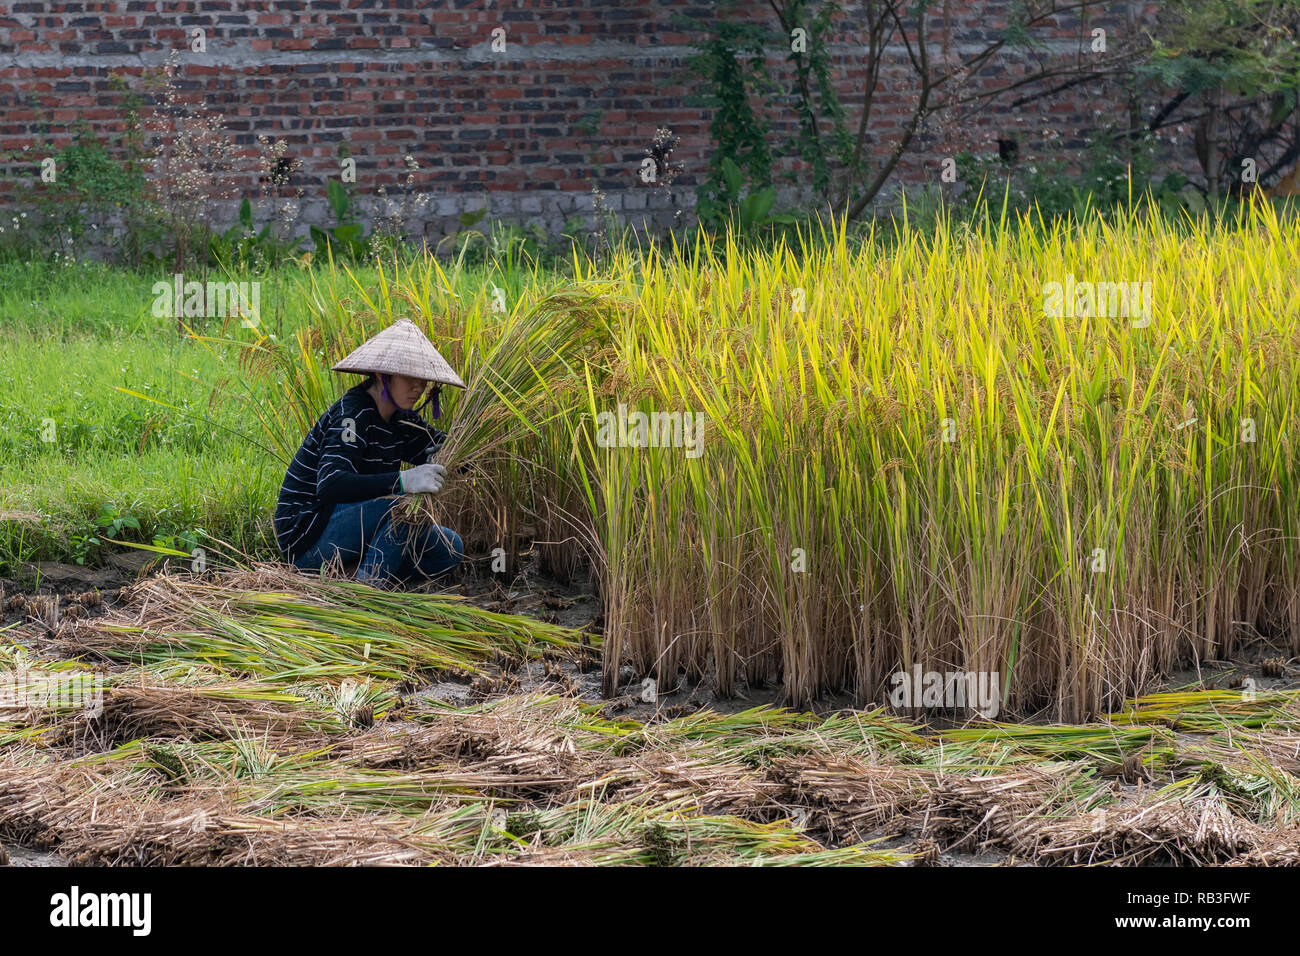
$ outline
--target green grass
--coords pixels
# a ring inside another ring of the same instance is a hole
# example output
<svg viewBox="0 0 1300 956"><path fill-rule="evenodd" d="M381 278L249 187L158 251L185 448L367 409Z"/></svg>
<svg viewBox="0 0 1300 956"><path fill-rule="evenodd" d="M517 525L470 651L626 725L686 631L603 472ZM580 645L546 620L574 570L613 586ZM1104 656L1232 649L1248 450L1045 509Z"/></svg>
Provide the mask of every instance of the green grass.
<svg viewBox="0 0 1300 956"><path fill-rule="evenodd" d="M0 261L0 326L9 331L22 329L47 334L76 337L99 334L106 335L150 327L154 321L148 316L152 299L145 296L153 280L129 271L102 265L56 266L37 261L24 263Z"/></svg>
<svg viewBox="0 0 1300 956"><path fill-rule="evenodd" d="M153 283L170 278L89 264L72 267L0 262L0 374L9 385L0 399L0 555L0 574L12 575L22 562L53 560L93 564L113 547L108 538L149 543L156 537L209 535L230 543L254 558L278 557L269 520L287 462L277 457L255 411L279 390L241 366L239 345L252 336L232 322L223 331L220 319L188 320L199 337L178 335L174 318L153 316ZM262 331L273 341L288 341L311 316L312 271L291 268L262 279ZM494 266L456 270L452 284L458 295L482 297L492 284L502 284L513 297L538 277L522 265L507 275ZM360 288L376 288L379 274L375 268L353 269ZM322 402L332 401L344 384L340 378ZM114 519L130 519L114 529Z"/></svg>
<svg viewBox="0 0 1300 956"><path fill-rule="evenodd" d="M0 327L8 331L24 330L71 339L89 335L101 337L175 335L176 320L152 315L155 282L172 282L170 273L144 273L91 262L55 266L41 261L21 262L0 261ZM264 321L272 333L292 329L303 313L290 309L298 270L287 268L276 274L258 277L243 275L233 276L238 282L259 278L263 284L261 304ZM215 281L221 277L214 273L206 277ZM185 278L201 280L203 276L193 275ZM215 318L206 323L217 326Z"/></svg>
<svg viewBox="0 0 1300 956"><path fill-rule="evenodd" d="M226 389L213 388L224 373L222 362L197 343L162 332L143 334L90 332L68 338L20 329L0 342L0 372L9 384L0 404L0 509L40 516L10 518L0 530L0 562L10 574L16 561L37 559L92 560L100 547L91 543L102 535L143 540L204 530L234 544L265 550L269 545L267 518L283 475L281 465L257 446L256 424ZM110 527L114 518L131 518L138 527Z"/></svg>

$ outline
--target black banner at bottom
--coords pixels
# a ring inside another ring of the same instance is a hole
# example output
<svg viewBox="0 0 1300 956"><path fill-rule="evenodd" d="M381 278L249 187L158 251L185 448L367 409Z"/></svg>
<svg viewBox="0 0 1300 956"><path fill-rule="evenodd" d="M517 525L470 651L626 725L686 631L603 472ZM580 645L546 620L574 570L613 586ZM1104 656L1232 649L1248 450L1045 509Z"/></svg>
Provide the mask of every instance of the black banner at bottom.
<svg viewBox="0 0 1300 956"><path fill-rule="evenodd" d="M853 921L857 933L873 924L882 928L914 922L925 935L963 926L1075 940L1196 934L1219 945L1262 932L1272 935L1291 923L1294 874L1283 869L1204 868L1011 868L732 869L725 873L705 868L550 868L124 869L0 868L0 892L7 931L21 935L111 939L130 945L255 938L265 928L292 933L294 942L339 942L339 931L382 930L384 943L429 941L431 923L492 933L538 932L557 941L597 932L606 918L619 933L636 926L651 939L665 930L663 920L691 911L691 944L697 946L716 924L719 940L734 946L750 933L769 944L772 919L820 935Z"/></svg>

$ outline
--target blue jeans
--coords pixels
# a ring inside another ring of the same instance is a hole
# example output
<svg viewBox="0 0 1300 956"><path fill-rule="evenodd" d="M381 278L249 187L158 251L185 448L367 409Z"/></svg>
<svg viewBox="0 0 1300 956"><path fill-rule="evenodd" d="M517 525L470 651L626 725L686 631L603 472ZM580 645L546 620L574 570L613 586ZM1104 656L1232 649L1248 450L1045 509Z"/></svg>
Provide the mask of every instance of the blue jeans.
<svg viewBox="0 0 1300 956"><path fill-rule="evenodd" d="M360 558L355 577L358 581L375 585L411 582L422 578L431 578L456 568L464 557L462 538L454 531L437 525L415 526L391 520L390 512L398 498L377 498L351 503L336 504L317 544L294 560L294 565L301 570L318 570L337 555L345 565Z"/></svg>

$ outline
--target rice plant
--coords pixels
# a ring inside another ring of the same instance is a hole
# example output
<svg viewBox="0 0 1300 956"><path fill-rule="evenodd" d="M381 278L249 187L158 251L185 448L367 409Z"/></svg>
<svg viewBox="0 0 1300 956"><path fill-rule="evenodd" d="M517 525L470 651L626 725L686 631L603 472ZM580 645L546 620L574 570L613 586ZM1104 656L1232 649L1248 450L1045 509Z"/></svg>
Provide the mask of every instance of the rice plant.
<svg viewBox="0 0 1300 956"><path fill-rule="evenodd" d="M1117 219L1048 227L1030 217L966 230L944 223L929 237L902 223L886 245L874 234L855 246L837 223L818 242L767 252L740 249L731 237L612 264L612 273L638 292L638 320L614 331L616 359L588 385L588 421L619 403L638 413L698 410L708 424L702 455L690 457L677 447L589 447L582 458L589 505L605 559L607 677L625 658L670 684L679 672L715 674L720 688L779 680L796 705L827 689L848 688L865 701L885 699L891 675L913 668L998 673L1004 713L1049 711L1074 722L1148 690L1159 673L1180 663L1230 655L1244 633L1298 634L1296 466L1290 434L1300 367L1292 348L1299 294L1290 274L1300 237L1266 204L1225 219L1181 222L1131 209ZM1151 283L1128 312L1094 308L1070 315L1048 307L1051 282L1101 288Z"/></svg>
<svg viewBox="0 0 1300 956"><path fill-rule="evenodd" d="M272 682L337 681L343 679L395 680L452 669L474 671L499 652L519 657L537 657L544 648L573 651L582 646L579 634L531 619L485 611L453 596L403 594L376 589L352 580L320 580L266 566L253 572L234 572L215 582L161 575L136 585L136 608L66 630L61 640L66 649L95 653L112 660L142 664L189 662Z"/></svg>
<svg viewBox="0 0 1300 956"><path fill-rule="evenodd" d="M605 691L612 694L624 662L672 687L680 676L711 678L722 693L778 682L789 705L805 706L823 691L850 690L861 703L887 701L893 676L914 669L998 674L1001 716L1044 714L1074 724L1148 692L1160 675L1183 663L1229 657L1247 635L1300 642L1300 533L1293 429L1300 368L1292 344L1300 299L1292 274L1300 233L1270 205L1257 204L1221 218L1171 220L1156 208L1051 225L1030 213L920 231L905 219L855 238L841 221L820 225L772 251L743 246L732 234L679 246L619 250L598 268L575 258L571 280L516 270L507 278L444 268L432 257L381 271L373 284L337 268L314 274L304 295L312 317L291 348L258 341L248 355L283 385L267 428L288 452L338 390L328 365L395 316L414 317L451 360L485 386L448 399L449 452L472 460L465 480L436 504L459 518L470 549L514 548L526 520L545 530L547 563L571 575L588 555L595 561L605 613ZM640 420L684 422L690 413L702 423L698 445L626 439ZM551 295L601 319L569 342L573 324L528 321ZM1053 284L1076 291L1067 309L1053 306ZM620 417L617 442L596 425L607 415ZM505 349L519 334L528 348ZM512 294L503 311L496 288Z"/></svg>

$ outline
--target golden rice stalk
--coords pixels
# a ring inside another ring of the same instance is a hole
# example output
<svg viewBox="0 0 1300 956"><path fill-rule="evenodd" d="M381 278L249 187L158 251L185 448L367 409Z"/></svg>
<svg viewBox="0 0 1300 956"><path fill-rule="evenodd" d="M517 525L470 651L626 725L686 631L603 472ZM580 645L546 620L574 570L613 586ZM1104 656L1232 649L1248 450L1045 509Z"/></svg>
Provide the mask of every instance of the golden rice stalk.
<svg viewBox="0 0 1300 956"><path fill-rule="evenodd" d="M524 494L521 482L527 463L545 430L561 428L581 398L580 379L575 370L599 342L607 308L598 289L554 291L526 312L508 319L495 343L485 349L473 348L466 357L467 390L449 403L452 420L447 439L432 460L447 467L449 487L441 495L415 494L402 496L392 513L399 525L454 527L466 541L496 541L512 548ZM434 540L425 536L408 535L407 556L418 562L421 543ZM460 529L467 515L479 515L477 534L469 535ZM485 534L486 516L491 515L492 529Z"/></svg>

